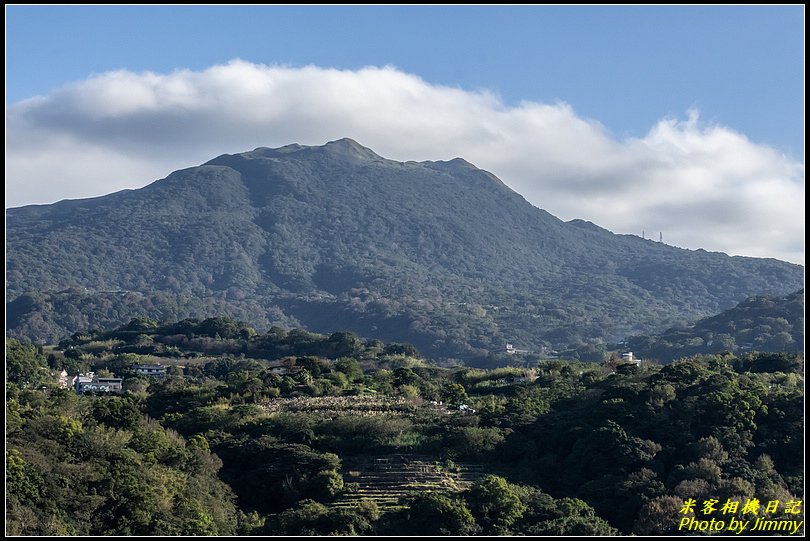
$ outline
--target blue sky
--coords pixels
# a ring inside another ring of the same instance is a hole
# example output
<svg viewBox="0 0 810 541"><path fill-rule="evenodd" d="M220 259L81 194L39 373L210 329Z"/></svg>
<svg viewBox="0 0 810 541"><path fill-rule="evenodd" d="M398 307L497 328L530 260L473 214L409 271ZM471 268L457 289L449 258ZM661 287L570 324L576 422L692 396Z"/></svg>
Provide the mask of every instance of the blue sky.
<svg viewBox="0 0 810 541"><path fill-rule="evenodd" d="M292 143L315 144L350 136L385 156L397 159L447 159L460 156L491 171L534 204L564 219L586 218L619 233L663 232L673 245L804 261L804 7L592 7L570 6L503 7L179 6L6 6L6 204L10 206L97 195L141 186L176 169L201 163L218 154Z"/></svg>
<svg viewBox="0 0 810 541"><path fill-rule="evenodd" d="M500 7L284 7L12 6L7 9L7 101L14 102L98 72L121 68L164 72L179 68L200 69L236 58L257 62L347 68L390 64L433 82L473 90L485 87L498 93L508 104L523 100L566 101L581 115L597 120L617 135L643 135L656 120L668 115L679 115L692 106L700 109L703 117L741 131L753 139L803 157L803 128L804 58L803 7Z"/></svg>

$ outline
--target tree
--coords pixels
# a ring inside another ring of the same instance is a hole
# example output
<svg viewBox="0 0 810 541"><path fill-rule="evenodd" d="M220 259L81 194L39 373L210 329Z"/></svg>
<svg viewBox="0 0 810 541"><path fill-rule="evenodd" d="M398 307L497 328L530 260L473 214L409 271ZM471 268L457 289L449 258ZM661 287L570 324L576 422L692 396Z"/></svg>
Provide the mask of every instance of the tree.
<svg viewBox="0 0 810 541"><path fill-rule="evenodd" d="M433 492L428 492L413 497L408 503L408 509L405 520L400 526L397 533L407 533L415 535L469 535L475 533L478 529L473 517L463 500L452 499L447 496Z"/></svg>
<svg viewBox="0 0 810 541"><path fill-rule="evenodd" d="M355 382L363 378L363 371L356 359L348 357L342 357L336 361L334 369L345 374L350 382Z"/></svg>
<svg viewBox="0 0 810 541"><path fill-rule="evenodd" d="M141 332L140 333L153 331L158 328L158 323L156 320L146 317L133 317L130 321L124 328L124 330Z"/></svg>
<svg viewBox="0 0 810 541"><path fill-rule="evenodd" d="M270 534L277 534L279 525L282 531L291 535L327 535L331 533L331 521L329 517L329 509L323 504L307 499L299 502L297 506L293 509L287 510L278 517L278 523L281 523L275 528L268 528Z"/></svg>
<svg viewBox="0 0 810 541"><path fill-rule="evenodd" d="M114 428L132 429L139 425L142 419L141 413L138 407L131 398L125 398L112 396L107 397L92 399L92 416L99 422Z"/></svg>
<svg viewBox="0 0 810 541"><path fill-rule="evenodd" d="M593 508L583 501L575 498L563 498L556 501L555 513L558 517L547 520L529 528L527 533L535 535L574 536L614 536L619 532L604 520L597 516Z"/></svg>
<svg viewBox="0 0 810 541"><path fill-rule="evenodd" d="M230 318L224 317L206 318L200 325L197 332L213 338L218 336L223 339L227 339L238 338L240 333L240 327L239 323Z"/></svg>
<svg viewBox="0 0 810 541"><path fill-rule="evenodd" d="M492 427L463 427L452 434L449 439L449 443L452 449L458 453L461 457L479 459L495 450L498 446L504 442L505 438L500 429Z"/></svg>
<svg viewBox="0 0 810 541"><path fill-rule="evenodd" d="M420 357L419 353L415 346L409 344L391 343L383 349L383 354L388 355L404 355L410 357Z"/></svg>
<svg viewBox="0 0 810 541"><path fill-rule="evenodd" d="M353 357L359 355L363 349L363 343L354 333L348 332L336 332L328 337L328 342L332 349L330 358L341 357Z"/></svg>
<svg viewBox="0 0 810 541"><path fill-rule="evenodd" d="M316 378L325 373L328 369L324 361L315 357L300 357L296 359L295 366L300 368L309 373L312 378Z"/></svg>
<svg viewBox="0 0 810 541"><path fill-rule="evenodd" d="M526 507L504 478L493 475L488 475L477 482L471 491L467 499L474 517L485 533L499 535L507 534L513 523L523 515Z"/></svg>
<svg viewBox="0 0 810 541"><path fill-rule="evenodd" d="M398 387L404 385L412 385L417 384L420 378L412 369L405 367L395 369L393 375L393 379L394 385Z"/></svg>
<svg viewBox="0 0 810 541"><path fill-rule="evenodd" d="M634 532L641 535L655 535L674 534L678 533L677 527L678 523L677 519L681 516L679 512L684 502L682 498L667 495L658 497L651 500L643 506L635 523L634 528Z"/></svg>
<svg viewBox="0 0 810 541"><path fill-rule="evenodd" d="M344 482L342 476L335 470L324 470L317 474L310 483L309 492L312 496L320 500L328 500L333 498L343 490L344 486Z"/></svg>
<svg viewBox="0 0 810 541"><path fill-rule="evenodd" d="M46 359L33 344L19 341L12 338L6 340L6 377L7 381L26 387L38 387L45 383L53 383L53 378L48 371Z"/></svg>
<svg viewBox="0 0 810 541"><path fill-rule="evenodd" d="M442 396L447 403L451 405L460 405L466 403L469 399L465 389L460 383L447 383L442 390Z"/></svg>
<svg viewBox="0 0 810 541"><path fill-rule="evenodd" d="M376 522L380 519L381 513L378 506L374 500L364 499L358 502L352 507L345 509L339 509L334 512L333 522L337 525L343 526L346 535L359 535L371 533Z"/></svg>

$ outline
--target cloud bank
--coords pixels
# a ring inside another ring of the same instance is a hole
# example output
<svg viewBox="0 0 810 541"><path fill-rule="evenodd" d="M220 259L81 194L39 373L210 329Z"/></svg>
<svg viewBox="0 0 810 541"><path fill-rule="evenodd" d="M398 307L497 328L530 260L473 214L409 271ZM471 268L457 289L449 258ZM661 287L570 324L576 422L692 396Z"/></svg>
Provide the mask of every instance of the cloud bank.
<svg viewBox="0 0 810 541"><path fill-rule="evenodd" d="M393 67L370 67L354 71L306 67L265 66L237 60L201 71L180 70L169 74L112 71L64 86L46 96L27 99L7 108L6 173L6 207L101 195L126 188L138 188L174 170L203 163L217 155L294 143L315 145L350 136L385 157L400 160L444 160L461 157L493 173L535 205L563 219L584 218L618 233L646 234L653 239L663 232L665 243L804 263L804 165L770 147L759 145L727 127L703 124L694 110L683 119L663 118L642 138L616 138L596 121L580 117L567 104L527 102L508 107L495 94L434 85Z"/></svg>

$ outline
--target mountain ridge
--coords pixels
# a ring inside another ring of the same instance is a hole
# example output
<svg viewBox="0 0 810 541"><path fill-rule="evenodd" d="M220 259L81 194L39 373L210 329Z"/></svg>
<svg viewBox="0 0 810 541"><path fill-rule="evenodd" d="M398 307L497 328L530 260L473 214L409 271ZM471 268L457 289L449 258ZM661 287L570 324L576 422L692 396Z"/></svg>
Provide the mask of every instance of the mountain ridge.
<svg viewBox="0 0 810 541"><path fill-rule="evenodd" d="M632 336L627 338L623 345L641 357L670 362L679 358L696 355L707 355L725 352L737 354L751 351L801 354L804 350L804 289L784 296L753 296L744 300L731 309L697 321L688 326L669 329L651 336Z"/></svg>
<svg viewBox="0 0 810 541"><path fill-rule="evenodd" d="M564 222L529 203L492 174L458 158L447 161L401 162L386 159L351 139L343 139L320 146L287 145L276 149L261 147L245 153L221 155L199 166L179 170L145 187L95 198L7 210L7 302L31 294L47 295L66 290L136 291L146 295L178 295L223 303L263 328L277 320L325 331L346 329L389 340L414 342L425 353L465 357L483 355L508 341L522 343L534 350L625 335L711 315L753 294L786 294L801 287L803 267L783 262L682 249L628 235L617 235L585 221ZM103 318L89 313L85 306L71 323L39 322L39 327L54 327L49 332L33 331L25 319L37 319L35 311L20 315L12 332L38 339L93 322L119 324L132 313L122 304ZM63 296L64 310L81 303ZM187 315L167 308L167 318ZM249 300L262 308L245 310Z"/></svg>

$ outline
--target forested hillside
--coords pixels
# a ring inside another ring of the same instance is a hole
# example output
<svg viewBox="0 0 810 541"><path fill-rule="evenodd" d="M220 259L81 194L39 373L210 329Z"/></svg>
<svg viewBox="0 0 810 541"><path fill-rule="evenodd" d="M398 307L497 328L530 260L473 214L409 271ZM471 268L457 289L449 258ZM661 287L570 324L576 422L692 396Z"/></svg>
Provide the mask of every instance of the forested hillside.
<svg viewBox="0 0 810 541"><path fill-rule="evenodd" d="M163 322L218 313L248 321L257 329L304 326L324 333L348 329L362 336L412 343L431 356L473 359L504 348L506 342L537 352L611 342L632 334L646 333L718 313L755 294L785 295L802 287L803 267L783 262L680 249L630 235L615 235L584 220L564 222L533 206L491 174L459 159L443 162L398 162L385 159L347 138L321 147L288 146L219 157L201 166L178 171L146 187L97 198L7 210L7 319L13 336L53 343L76 331L116 326L144 313Z"/></svg>
<svg viewBox="0 0 810 541"><path fill-rule="evenodd" d="M624 346L643 358L656 359L667 362L688 355L720 353L726 351L734 353L755 350L759 351L804 353L804 289L783 297L755 296L747 299L731 309L714 316L702 319L689 326L669 329L663 333L650 336L636 336L628 338Z"/></svg>
<svg viewBox="0 0 810 541"><path fill-rule="evenodd" d="M12 339L7 341L7 533L30 535L96 535L507 534L546 535L662 534L676 532L684 500L762 501L759 517L790 521L804 487L803 360L794 354L754 353L686 358L663 367L548 361L533 366L482 370L463 367L439 367L421 358L413 346L362 340L347 331L327 335L275 327L265 334L232 319L222 317L161 324L143 317L113 330L75 333L57 346L43 348ZM60 389L54 375L63 369L72 374L89 371L124 378L121 394L78 395L71 389ZM159 364L167 371L162 379L139 374L138 366ZM777 510L765 511L765 504L778 500Z"/></svg>

